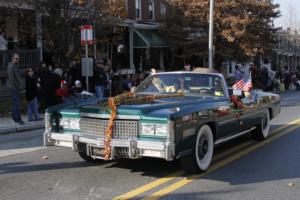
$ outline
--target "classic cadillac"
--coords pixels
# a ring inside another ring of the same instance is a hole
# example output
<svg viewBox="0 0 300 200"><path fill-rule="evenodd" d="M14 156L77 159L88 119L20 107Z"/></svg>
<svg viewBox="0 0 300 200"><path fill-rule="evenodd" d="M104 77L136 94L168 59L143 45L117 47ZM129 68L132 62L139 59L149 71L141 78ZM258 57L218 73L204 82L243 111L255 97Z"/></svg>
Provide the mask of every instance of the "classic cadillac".
<svg viewBox="0 0 300 200"><path fill-rule="evenodd" d="M78 152L83 159L89 162L101 159L109 160L123 158L135 159L143 157L154 157L164 159L168 161L179 159L184 170L189 173L193 173L207 170L211 162L215 146L233 139L244 134L252 134L254 138L261 140L265 139L269 136L270 120L278 115L280 111L280 97L275 94L254 90L248 94L234 95L237 91L228 88L224 78L221 74L205 72L167 72L153 74L146 79L131 93L124 94L113 98L103 99L99 102L95 98L62 104L48 109L45 115L45 125L44 142L45 146L60 146L69 147Z"/></svg>

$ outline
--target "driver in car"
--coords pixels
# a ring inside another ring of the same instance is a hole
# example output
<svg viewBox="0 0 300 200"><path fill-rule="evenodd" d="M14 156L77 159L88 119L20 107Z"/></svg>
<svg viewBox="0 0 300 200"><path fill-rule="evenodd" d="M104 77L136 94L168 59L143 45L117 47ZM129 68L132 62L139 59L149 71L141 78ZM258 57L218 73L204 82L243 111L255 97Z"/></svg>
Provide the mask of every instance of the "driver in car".
<svg viewBox="0 0 300 200"><path fill-rule="evenodd" d="M219 78L217 79L215 79L213 83L213 88L212 88L214 92L214 95L217 96L224 96L224 92L222 82Z"/></svg>

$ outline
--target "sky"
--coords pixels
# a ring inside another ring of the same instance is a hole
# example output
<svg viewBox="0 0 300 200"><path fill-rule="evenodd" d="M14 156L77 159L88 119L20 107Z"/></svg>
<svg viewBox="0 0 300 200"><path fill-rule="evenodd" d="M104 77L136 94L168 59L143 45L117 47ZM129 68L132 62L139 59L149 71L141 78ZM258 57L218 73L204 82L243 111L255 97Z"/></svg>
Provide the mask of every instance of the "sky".
<svg viewBox="0 0 300 200"><path fill-rule="evenodd" d="M273 0L274 2L280 4L280 8L281 14L282 15L279 19L275 20L275 26L277 26L285 28L289 27L288 22L288 16L290 12L288 12L292 9L294 10L293 13L295 13L294 16L296 15L298 20L298 23L300 23L300 0ZM300 27L300 24L299 25Z"/></svg>

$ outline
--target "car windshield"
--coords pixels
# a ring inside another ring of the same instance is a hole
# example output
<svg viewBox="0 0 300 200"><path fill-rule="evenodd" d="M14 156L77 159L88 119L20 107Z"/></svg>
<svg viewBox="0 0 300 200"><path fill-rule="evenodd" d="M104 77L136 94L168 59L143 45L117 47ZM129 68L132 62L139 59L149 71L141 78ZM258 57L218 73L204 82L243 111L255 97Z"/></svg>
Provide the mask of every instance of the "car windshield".
<svg viewBox="0 0 300 200"><path fill-rule="evenodd" d="M136 93L147 94L151 94L156 95L161 94L176 93L183 92L185 96L225 96L224 84L221 76L212 74L190 73L163 73L159 74L155 74L149 77L139 85L136 89Z"/></svg>

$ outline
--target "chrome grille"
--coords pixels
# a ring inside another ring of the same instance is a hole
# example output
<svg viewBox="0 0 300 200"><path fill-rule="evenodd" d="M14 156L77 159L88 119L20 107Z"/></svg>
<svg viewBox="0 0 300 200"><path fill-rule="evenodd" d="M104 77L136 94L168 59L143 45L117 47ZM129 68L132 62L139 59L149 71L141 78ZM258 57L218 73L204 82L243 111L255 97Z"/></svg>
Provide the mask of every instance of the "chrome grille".
<svg viewBox="0 0 300 200"><path fill-rule="evenodd" d="M106 128L108 125L109 120L107 119L91 118L85 117L81 117L80 123L81 133L83 135L94 137L104 138ZM129 138L136 137L137 137L138 133L138 121L134 120L115 120L113 131L113 139L121 139L125 140Z"/></svg>

